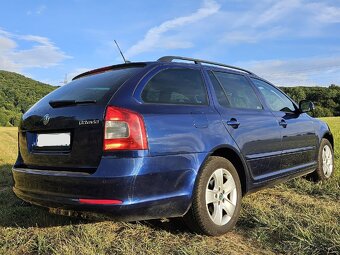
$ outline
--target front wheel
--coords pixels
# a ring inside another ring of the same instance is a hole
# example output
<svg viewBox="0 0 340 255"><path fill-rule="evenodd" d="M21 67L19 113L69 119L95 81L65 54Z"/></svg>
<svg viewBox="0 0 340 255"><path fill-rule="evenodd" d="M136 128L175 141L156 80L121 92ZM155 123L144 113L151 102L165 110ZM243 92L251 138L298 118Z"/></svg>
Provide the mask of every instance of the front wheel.
<svg viewBox="0 0 340 255"><path fill-rule="evenodd" d="M186 222L190 229L197 233L215 236L223 234L231 230L235 225L240 213L242 193L240 181L237 171L231 162L225 158L213 156L209 158L201 170L197 178L193 195L193 200L191 208L184 217L184 221Z"/></svg>
<svg viewBox="0 0 340 255"><path fill-rule="evenodd" d="M332 146L329 140L323 138L321 141L318 154L318 166L316 170L312 173L311 173L309 177L314 181L320 181L328 179L333 175L334 171L334 154Z"/></svg>

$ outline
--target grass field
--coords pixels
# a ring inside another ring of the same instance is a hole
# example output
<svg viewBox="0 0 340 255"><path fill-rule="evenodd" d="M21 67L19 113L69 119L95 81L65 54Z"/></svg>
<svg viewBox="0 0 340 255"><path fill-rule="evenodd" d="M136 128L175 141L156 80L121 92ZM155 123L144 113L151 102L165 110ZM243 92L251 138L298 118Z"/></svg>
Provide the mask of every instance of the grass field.
<svg viewBox="0 0 340 255"><path fill-rule="evenodd" d="M240 220L233 232L220 237L207 237L191 234L179 221L152 221L132 223L113 222L108 220L96 221L90 221L49 214L46 210L23 203L14 196L11 189L12 182L10 172L11 166L15 160L17 151L17 137L16 128L0 128L0 254L176 254L276 254L280 253L289 254L340 254L340 172L336 171L335 176L329 181L316 184L301 178L295 179L281 185L252 194L244 198ZM335 138L335 164L338 168L340 162L340 118L324 118L330 126Z"/></svg>

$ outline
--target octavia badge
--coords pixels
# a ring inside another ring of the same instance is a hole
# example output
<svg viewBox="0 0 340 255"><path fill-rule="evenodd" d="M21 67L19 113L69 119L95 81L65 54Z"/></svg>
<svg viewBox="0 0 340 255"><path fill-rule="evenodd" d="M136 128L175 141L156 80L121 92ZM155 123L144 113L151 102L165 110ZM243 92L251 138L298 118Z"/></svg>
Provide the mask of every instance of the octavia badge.
<svg viewBox="0 0 340 255"><path fill-rule="evenodd" d="M43 124L46 125L49 123L50 118L49 114L48 114L44 115L44 117L42 119Z"/></svg>

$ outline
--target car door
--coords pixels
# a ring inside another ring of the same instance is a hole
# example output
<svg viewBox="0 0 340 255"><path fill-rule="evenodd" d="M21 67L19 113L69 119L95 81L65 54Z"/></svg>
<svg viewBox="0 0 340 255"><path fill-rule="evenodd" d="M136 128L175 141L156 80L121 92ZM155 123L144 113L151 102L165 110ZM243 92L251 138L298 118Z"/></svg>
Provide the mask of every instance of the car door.
<svg viewBox="0 0 340 255"><path fill-rule="evenodd" d="M316 147L317 139L312 119L308 114L300 112L295 104L283 93L281 91L270 84L262 80L254 78L250 78L257 88L279 123L281 127L282 144L281 169L286 170L286 171L309 167L316 163L315 160Z"/></svg>
<svg viewBox="0 0 340 255"><path fill-rule="evenodd" d="M235 141L244 157L250 170L254 182L263 180L268 178L280 169L281 141L281 137L280 128L276 119L271 112L263 107L254 88L246 77L246 76L236 73L216 71L208 71L208 75L215 91L215 105L222 118L226 128Z"/></svg>

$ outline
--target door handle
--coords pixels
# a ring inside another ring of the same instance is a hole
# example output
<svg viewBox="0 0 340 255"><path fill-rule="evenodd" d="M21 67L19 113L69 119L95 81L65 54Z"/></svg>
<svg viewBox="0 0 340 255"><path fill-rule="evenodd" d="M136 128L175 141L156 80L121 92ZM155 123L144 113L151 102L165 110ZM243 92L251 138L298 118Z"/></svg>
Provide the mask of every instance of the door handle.
<svg viewBox="0 0 340 255"><path fill-rule="evenodd" d="M287 122L283 119L282 119L279 121L279 125L283 127L284 128L288 127L287 126Z"/></svg>
<svg viewBox="0 0 340 255"><path fill-rule="evenodd" d="M232 118L230 120L226 122L226 124L236 129L240 124L239 120L238 122L237 119L233 118Z"/></svg>

